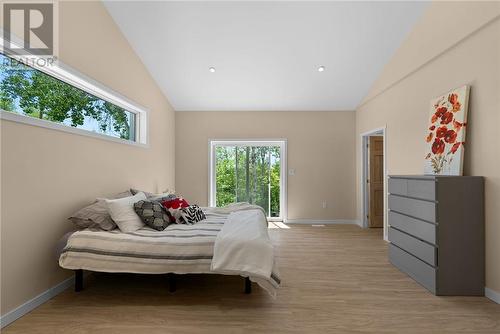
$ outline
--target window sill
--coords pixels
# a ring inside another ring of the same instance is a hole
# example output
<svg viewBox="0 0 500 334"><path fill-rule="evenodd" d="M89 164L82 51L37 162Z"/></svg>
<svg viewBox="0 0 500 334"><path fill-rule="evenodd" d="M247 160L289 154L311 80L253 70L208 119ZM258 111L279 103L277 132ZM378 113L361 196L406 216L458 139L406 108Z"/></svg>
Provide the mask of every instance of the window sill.
<svg viewBox="0 0 500 334"><path fill-rule="evenodd" d="M117 143L129 145L144 148L149 148L149 145L141 143L123 139L118 138L73 127L49 121L22 115L10 112L5 111L0 109L0 119L24 124L34 126L60 131L68 133L100 139Z"/></svg>

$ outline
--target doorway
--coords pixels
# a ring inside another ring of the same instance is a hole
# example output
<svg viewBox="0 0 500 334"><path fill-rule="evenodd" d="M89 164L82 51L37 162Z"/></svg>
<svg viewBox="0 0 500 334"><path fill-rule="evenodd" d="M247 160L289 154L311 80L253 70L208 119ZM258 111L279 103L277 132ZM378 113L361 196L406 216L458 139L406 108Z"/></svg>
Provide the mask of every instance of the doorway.
<svg viewBox="0 0 500 334"><path fill-rule="evenodd" d="M384 228L384 239L386 239L386 186L386 164L385 149L386 145L385 140L385 128L379 128L362 134L362 153L363 157L362 162L362 175L363 227L368 228Z"/></svg>

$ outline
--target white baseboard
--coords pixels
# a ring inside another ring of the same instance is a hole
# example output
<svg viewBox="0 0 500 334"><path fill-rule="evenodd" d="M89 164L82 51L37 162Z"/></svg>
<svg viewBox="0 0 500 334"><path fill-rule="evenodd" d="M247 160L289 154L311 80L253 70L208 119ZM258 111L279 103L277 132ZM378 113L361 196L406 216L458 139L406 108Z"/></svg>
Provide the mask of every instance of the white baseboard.
<svg viewBox="0 0 500 334"><path fill-rule="evenodd" d="M485 296L491 300L498 304L500 304L500 293L493 290L489 288L485 287Z"/></svg>
<svg viewBox="0 0 500 334"><path fill-rule="evenodd" d="M290 219L286 220L285 224L295 224L316 225L322 225L345 224L349 224L361 226L360 222L356 220L347 220L343 219L333 220L320 220L300 219Z"/></svg>
<svg viewBox="0 0 500 334"><path fill-rule="evenodd" d="M23 304L0 317L0 328L3 328L26 314L70 287L74 284L74 277L72 277L67 279L53 287L49 289Z"/></svg>

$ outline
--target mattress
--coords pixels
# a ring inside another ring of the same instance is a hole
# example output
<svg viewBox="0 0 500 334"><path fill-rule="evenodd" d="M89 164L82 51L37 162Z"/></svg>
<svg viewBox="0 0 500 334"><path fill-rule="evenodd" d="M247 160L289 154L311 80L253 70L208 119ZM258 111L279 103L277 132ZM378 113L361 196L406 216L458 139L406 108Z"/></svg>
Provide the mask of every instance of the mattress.
<svg viewBox="0 0 500 334"><path fill-rule="evenodd" d="M59 260L60 267L73 270L80 269L102 272L119 272L152 274L175 273L179 274L194 273L211 273L211 265L216 237L222 228L229 215L217 213L206 213L206 219L194 225L174 224L169 226L163 231L158 231L145 227L133 233L123 233L118 230L108 231L100 231L84 230L75 232L69 237L66 245L62 251Z"/></svg>

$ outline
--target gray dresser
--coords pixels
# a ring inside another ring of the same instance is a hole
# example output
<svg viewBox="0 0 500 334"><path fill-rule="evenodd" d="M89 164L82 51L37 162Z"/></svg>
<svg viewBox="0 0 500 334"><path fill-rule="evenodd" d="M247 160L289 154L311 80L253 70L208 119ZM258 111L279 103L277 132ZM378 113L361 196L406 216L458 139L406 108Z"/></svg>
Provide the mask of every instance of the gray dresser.
<svg viewBox="0 0 500 334"><path fill-rule="evenodd" d="M389 258L391 263L436 295L484 295L485 258L484 260L484 177L454 176L427 176L395 175L389 177L388 188Z"/></svg>

